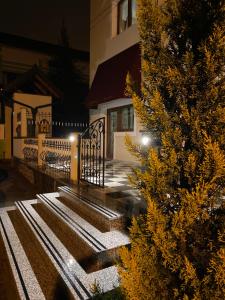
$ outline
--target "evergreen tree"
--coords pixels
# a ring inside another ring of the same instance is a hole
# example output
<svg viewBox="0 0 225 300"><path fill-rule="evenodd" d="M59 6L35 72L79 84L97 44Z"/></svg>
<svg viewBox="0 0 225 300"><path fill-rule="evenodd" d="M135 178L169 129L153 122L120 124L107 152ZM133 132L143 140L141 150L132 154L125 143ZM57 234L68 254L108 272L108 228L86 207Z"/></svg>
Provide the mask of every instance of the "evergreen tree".
<svg viewBox="0 0 225 300"><path fill-rule="evenodd" d="M135 169L135 174L131 180L140 191L147 202L147 214L133 220L131 231L131 249L124 248L121 252L122 263L119 269L121 277L121 285L127 298L140 300L155 299L225 299L225 220L224 185L225 155L224 151L225 91L225 0L169 0L165 1L137 0L138 26L141 40L143 85L140 92L132 88L132 79L128 76L127 92L132 96L135 111L146 131L161 145L157 148L153 146L145 147L134 144L127 138L128 148L141 162L144 167L142 171Z"/></svg>

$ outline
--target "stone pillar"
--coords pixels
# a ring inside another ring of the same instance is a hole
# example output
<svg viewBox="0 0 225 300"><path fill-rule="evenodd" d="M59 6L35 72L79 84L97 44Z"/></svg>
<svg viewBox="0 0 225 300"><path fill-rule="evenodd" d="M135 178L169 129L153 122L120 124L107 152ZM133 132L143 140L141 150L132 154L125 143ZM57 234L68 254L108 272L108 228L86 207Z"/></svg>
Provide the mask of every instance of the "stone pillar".
<svg viewBox="0 0 225 300"><path fill-rule="evenodd" d="M26 110L27 109L23 108L21 110L21 137L27 137L27 117Z"/></svg>
<svg viewBox="0 0 225 300"><path fill-rule="evenodd" d="M40 156L43 151L43 147L42 143L45 138L45 134L38 134L38 166L41 167L43 163L43 161L42 161Z"/></svg>
<svg viewBox="0 0 225 300"><path fill-rule="evenodd" d="M69 139L71 143L71 169L70 178L72 182L77 183L78 183L78 170L79 166L78 157L78 133L72 133Z"/></svg>

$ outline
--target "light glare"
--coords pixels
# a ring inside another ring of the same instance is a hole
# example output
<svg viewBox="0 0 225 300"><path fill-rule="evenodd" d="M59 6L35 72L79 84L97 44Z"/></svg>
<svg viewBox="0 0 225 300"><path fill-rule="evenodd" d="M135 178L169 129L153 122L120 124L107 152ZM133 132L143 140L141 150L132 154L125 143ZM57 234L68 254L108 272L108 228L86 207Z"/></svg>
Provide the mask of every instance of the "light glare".
<svg viewBox="0 0 225 300"><path fill-rule="evenodd" d="M75 136L74 135L70 135L69 138L70 142L74 142L75 140Z"/></svg>
<svg viewBox="0 0 225 300"><path fill-rule="evenodd" d="M147 146L150 142L151 141L150 137L147 136L143 136L142 139L142 144L145 146Z"/></svg>

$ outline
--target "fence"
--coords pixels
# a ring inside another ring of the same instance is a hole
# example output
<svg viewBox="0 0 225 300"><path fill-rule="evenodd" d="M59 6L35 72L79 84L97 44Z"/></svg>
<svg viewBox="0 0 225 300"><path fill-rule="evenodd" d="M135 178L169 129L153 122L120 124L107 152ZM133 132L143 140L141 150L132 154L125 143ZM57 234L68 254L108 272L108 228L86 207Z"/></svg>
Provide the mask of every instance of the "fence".
<svg viewBox="0 0 225 300"><path fill-rule="evenodd" d="M64 177L70 176L69 175L71 171L71 143L69 140L61 139L44 139L42 142L42 151L40 154L41 163L44 168L49 168L53 169L59 173L64 173Z"/></svg>
<svg viewBox="0 0 225 300"><path fill-rule="evenodd" d="M36 114L36 118L34 121L32 113L28 111L26 112L27 128L27 135L28 137L32 137L36 136L41 133L45 134L47 137L51 137L53 135L57 134L57 136L65 134L67 134L70 132L82 132L88 127L88 123L84 122L76 122L68 121L56 120L52 120L52 114L48 112L39 112Z"/></svg>
<svg viewBox="0 0 225 300"><path fill-rule="evenodd" d="M87 122L55 120L52 120L52 113L50 112L39 111L34 115L29 109L23 108L14 116L14 137L20 138L25 137L33 138L38 136L38 134L44 134L48 137L56 136L59 137L65 136L73 132L83 132L87 128L89 124Z"/></svg>
<svg viewBox="0 0 225 300"><path fill-rule="evenodd" d="M68 178L74 181L77 181L78 168L77 161L78 158L77 151L78 134L74 132L72 140L66 139L46 138L45 134L39 134L37 138L14 139L14 156L20 159L24 159L25 162L34 164L39 167L47 171L52 172L59 177L64 178Z"/></svg>
<svg viewBox="0 0 225 300"><path fill-rule="evenodd" d="M24 160L26 161L33 162L37 162L38 160L38 140L33 138L34 139L29 138L31 139L24 139L24 146L23 150Z"/></svg>

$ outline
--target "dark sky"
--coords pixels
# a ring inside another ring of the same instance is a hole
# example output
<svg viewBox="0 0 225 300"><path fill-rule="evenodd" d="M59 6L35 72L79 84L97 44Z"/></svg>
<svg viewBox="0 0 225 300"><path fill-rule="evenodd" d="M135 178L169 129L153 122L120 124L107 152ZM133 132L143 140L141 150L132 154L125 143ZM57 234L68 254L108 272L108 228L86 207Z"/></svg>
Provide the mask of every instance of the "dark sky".
<svg viewBox="0 0 225 300"><path fill-rule="evenodd" d="M57 44L60 30L63 18L64 18L68 33L71 47L76 49L89 50L89 4L90 0L6 0L1 2L0 15L0 32L9 33L47 42Z"/></svg>

